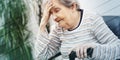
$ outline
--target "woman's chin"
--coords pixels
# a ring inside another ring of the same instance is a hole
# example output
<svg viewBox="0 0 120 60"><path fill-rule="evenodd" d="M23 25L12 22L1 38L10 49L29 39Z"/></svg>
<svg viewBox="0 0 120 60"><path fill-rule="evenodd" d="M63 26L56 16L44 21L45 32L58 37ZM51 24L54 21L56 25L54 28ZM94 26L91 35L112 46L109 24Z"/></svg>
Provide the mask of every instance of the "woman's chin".
<svg viewBox="0 0 120 60"><path fill-rule="evenodd" d="M65 25L59 24L57 25L65 30L68 30L70 28Z"/></svg>
<svg viewBox="0 0 120 60"><path fill-rule="evenodd" d="M62 30L68 30L70 28L65 27L61 27L64 29Z"/></svg>
<svg viewBox="0 0 120 60"><path fill-rule="evenodd" d="M61 25L57 25L60 27L64 29L65 31L67 28Z"/></svg>

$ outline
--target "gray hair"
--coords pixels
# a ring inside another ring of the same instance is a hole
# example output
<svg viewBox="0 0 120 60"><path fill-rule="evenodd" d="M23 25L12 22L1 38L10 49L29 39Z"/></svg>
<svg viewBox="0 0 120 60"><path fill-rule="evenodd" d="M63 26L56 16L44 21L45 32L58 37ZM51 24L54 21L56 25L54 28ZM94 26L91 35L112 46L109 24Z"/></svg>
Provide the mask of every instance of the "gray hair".
<svg viewBox="0 0 120 60"><path fill-rule="evenodd" d="M60 2L60 3L69 8L70 7L71 7L73 3L76 3L77 9L78 11L80 9L79 2L78 4L77 0L59 0Z"/></svg>
<svg viewBox="0 0 120 60"><path fill-rule="evenodd" d="M80 6L77 0L59 0L60 3L69 8L70 7L71 7L73 3L76 3L77 8L75 9L78 10L80 9ZM48 0L43 0L42 3L43 6L46 2L46 1L50 1Z"/></svg>

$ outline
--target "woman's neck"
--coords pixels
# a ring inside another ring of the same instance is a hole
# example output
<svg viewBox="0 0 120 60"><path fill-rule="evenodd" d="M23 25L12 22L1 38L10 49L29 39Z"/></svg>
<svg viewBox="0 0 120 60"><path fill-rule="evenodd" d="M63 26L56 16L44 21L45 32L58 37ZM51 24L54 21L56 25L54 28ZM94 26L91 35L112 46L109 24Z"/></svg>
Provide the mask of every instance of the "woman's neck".
<svg viewBox="0 0 120 60"><path fill-rule="evenodd" d="M80 20L81 16L80 18L81 12L82 11L77 11L74 15L75 18L74 19L73 24L71 24L71 28L67 30L71 31L75 29L75 27L76 29L79 24Z"/></svg>

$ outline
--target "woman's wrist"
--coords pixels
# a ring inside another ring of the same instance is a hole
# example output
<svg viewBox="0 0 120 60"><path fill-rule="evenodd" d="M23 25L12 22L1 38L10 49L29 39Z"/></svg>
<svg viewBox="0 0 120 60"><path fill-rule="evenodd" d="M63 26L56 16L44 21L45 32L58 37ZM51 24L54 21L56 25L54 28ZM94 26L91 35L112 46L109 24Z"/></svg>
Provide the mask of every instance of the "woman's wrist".
<svg viewBox="0 0 120 60"><path fill-rule="evenodd" d="M49 19L44 16L43 18L42 16L41 23L41 24L46 26L48 22Z"/></svg>
<svg viewBox="0 0 120 60"><path fill-rule="evenodd" d="M45 31L46 27L46 25L42 23L40 23L40 31L43 32Z"/></svg>

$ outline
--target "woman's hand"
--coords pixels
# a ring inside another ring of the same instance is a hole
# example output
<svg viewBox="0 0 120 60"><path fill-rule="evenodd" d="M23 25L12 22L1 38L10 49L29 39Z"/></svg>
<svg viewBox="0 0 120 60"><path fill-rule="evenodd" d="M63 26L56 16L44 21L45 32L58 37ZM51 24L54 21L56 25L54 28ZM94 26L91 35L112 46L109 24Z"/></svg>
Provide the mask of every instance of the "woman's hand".
<svg viewBox="0 0 120 60"><path fill-rule="evenodd" d="M97 46L94 44L87 43L85 44L81 44L77 45L71 49L71 51L75 51L78 58L83 59L81 58L86 58L87 56L87 49L89 48L93 48L93 49Z"/></svg>
<svg viewBox="0 0 120 60"><path fill-rule="evenodd" d="M40 29L42 29L46 28L46 26L50 17L51 13L50 15L50 11L53 6L52 2L48 1L46 1L48 2L44 5L43 14L40 25Z"/></svg>

